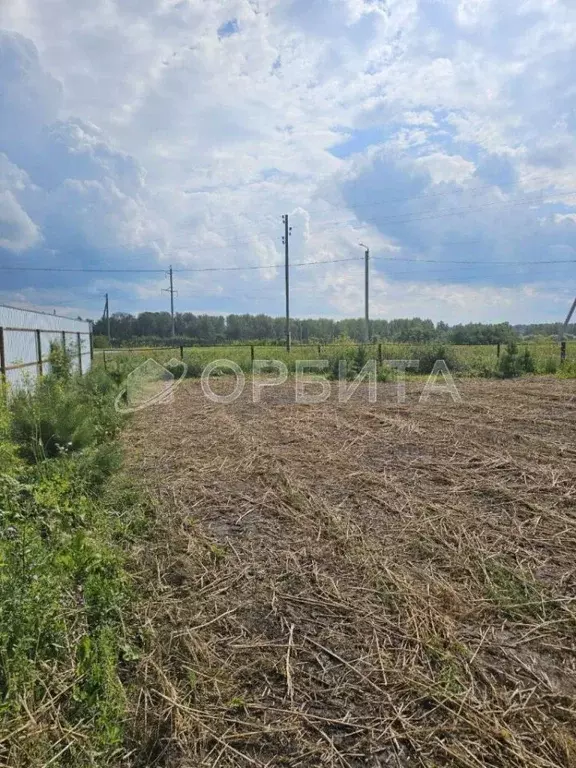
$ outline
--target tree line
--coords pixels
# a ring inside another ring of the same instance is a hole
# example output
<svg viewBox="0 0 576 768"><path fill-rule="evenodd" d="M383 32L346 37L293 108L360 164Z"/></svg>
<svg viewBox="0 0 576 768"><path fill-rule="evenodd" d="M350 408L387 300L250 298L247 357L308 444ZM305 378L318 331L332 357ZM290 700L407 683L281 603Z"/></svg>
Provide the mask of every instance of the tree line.
<svg viewBox="0 0 576 768"><path fill-rule="evenodd" d="M371 340L415 343L442 342L457 344L497 344L528 336L553 336L558 334L562 323L513 326L508 323L491 324L473 323L455 325L418 318L401 318L390 320L374 319L370 324ZM186 312L175 314L176 337L185 344L212 345L218 344L260 342L283 344L285 339L285 318L262 314L198 315ZM167 312L145 312L135 316L127 313L114 313L110 319L110 332L113 343L119 345L147 343L153 345L171 340L172 330L171 315ZM358 318L337 320L325 318L307 318L291 320L291 335L294 344L320 343L325 344L346 340L360 342L364 340L364 319ZM107 337L107 321L103 318L94 324L95 336ZM571 333L576 333L576 324L569 327ZM100 338L101 345L107 343L106 338Z"/></svg>

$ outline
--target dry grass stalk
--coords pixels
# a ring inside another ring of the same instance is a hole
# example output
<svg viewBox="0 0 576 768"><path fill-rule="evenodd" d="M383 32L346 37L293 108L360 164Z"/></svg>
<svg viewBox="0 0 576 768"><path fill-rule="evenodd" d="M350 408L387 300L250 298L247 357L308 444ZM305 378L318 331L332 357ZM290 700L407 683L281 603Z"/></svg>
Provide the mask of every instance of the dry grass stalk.
<svg viewBox="0 0 576 768"><path fill-rule="evenodd" d="M138 674L140 693L134 699L134 764L176 766L441 766L551 768L576 765L576 565L576 450L574 443L576 404L571 399L570 381L466 382L461 406L437 400L420 407L411 388L406 407L395 406L389 385L381 385L379 404L369 405L360 392L346 405L295 406L291 386L270 390L260 405L241 400L228 407L205 402L197 384L186 385L173 407L143 412L125 437L134 470L158 500L158 532L148 551L140 553L142 589L147 593L142 622L153 638Z"/></svg>

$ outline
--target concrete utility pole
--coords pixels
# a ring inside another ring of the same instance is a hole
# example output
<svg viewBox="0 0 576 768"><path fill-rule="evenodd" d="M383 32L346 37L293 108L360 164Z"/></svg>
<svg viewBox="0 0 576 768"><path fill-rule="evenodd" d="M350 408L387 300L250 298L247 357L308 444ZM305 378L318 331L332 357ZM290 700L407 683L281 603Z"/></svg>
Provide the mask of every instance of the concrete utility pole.
<svg viewBox="0 0 576 768"><path fill-rule="evenodd" d="M561 352L561 361L563 362L566 357L566 345L565 336L567 328L573 315L576 308L576 298L575 298L569 311L563 326L560 334Z"/></svg>
<svg viewBox="0 0 576 768"><path fill-rule="evenodd" d="M175 330L175 325L174 302L174 295L178 292L174 290L173 279L173 269L171 265L167 274L168 274L170 282L170 287L167 289L162 289L162 290L170 293L171 305L171 335L173 339L176 335Z"/></svg>
<svg viewBox="0 0 576 768"><path fill-rule="evenodd" d="M282 218L284 225L284 234L282 241L285 247L285 279L286 301L286 348L289 353L291 349L290 318L290 304L289 281L289 239L292 229L289 225L289 219L288 214L282 216Z"/></svg>
<svg viewBox="0 0 576 768"><path fill-rule="evenodd" d="M369 266L370 250L365 244L361 243L359 245L365 249L365 335L365 342L369 344L370 338L369 304Z"/></svg>

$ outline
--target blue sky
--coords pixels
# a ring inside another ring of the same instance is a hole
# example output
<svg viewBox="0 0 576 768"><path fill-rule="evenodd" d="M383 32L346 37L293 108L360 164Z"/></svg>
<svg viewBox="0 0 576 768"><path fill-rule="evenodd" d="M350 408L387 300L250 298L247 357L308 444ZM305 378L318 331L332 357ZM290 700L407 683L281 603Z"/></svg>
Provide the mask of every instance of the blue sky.
<svg viewBox="0 0 576 768"><path fill-rule="evenodd" d="M108 291L112 309L134 312L168 308L164 270L174 264L179 311L216 312L283 312L283 270L272 267L283 259L281 214L291 214L293 262L356 259L292 269L292 306L295 316L362 316L363 286L362 241L371 245L372 313L376 317L423 316L449 321L554 321L563 319L576 290L576 90L573 83L576 60L576 6L569 0L314 0L7 0L0 5L0 266L18 268L0 272L0 302L98 317ZM196 271L257 265L259 270ZM38 270L67 268L94 270L74 273Z"/></svg>

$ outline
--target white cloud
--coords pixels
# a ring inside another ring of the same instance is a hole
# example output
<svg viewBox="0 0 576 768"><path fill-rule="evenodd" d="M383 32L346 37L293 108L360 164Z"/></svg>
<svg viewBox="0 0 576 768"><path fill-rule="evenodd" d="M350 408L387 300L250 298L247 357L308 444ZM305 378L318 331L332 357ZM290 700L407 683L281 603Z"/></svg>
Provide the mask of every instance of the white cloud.
<svg viewBox="0 0 576 768"><path fill-rule="evenodd" d="M449 155L438 152L416 159L416 165L425 168L430 175L433 184L440 184L446 182L453 182L460 183L471 177L476 169L475 164L458 155Z"/></svg>
<svg viewBox="0 0 576 768"><path fill-rule="evenodd" d="M401 256L463 257L449 242L472 237L483 238L478 257L512 259L519 248L508 236L536 229L540 238L521 253L545 252L572 243L570 198L562 197L576 179L575 94L570 77L576 11L567 3L534 3L518 14L491 0L447 0L443 2L339 0L309 2L165 0L52 0L3 0L0 23L12 31L0 36L0 113L11 117L0 123L0 148L10 165L4 171L0 154L0 188L10 195L13 220L18 206L20 229L10 236L22 255L41 245L61 255L86 251L87 260L206 267L281 262L281 214L293 214L293 260L332 259L357 254L359 240L367 239L375 253L393 243ZM306 278L294 275L296 309L331 307L342 294L356 295L355 278L336 266L310 270ZM230 296L277 287L281 272L272 268L251 273L207 273L200 280L208 293ZM442 301L428 292L421 295L418 315L440 306L468 311L462 292L447 284ZM543 186L556 208L532 211L497 207ZM341 158L329 151L346 135L359 142L354 157ZM234 35L219 37L218 29L233 21ZM503 300L485 311L519 308ZM397 303L394 311L405 315L414 305ZM362 145L362 132L372 130L369 150ZM463 216L452 216L445 211L476 208ZM230 301L230 311L246 305Z"/></svg>
<svg viewBox="0 0 576 768"><path fill-rule="evenodd" d="M16 253L31 247L39 242L40 238L38 228L19 204L10 191L0 191L0 247Z"/></svg>

